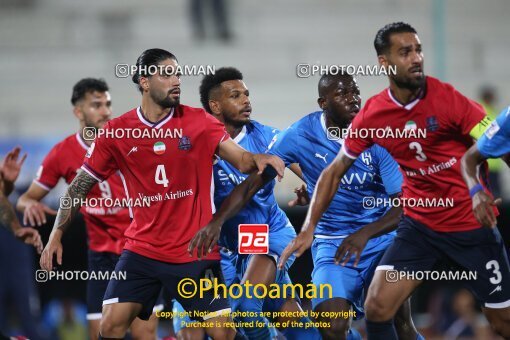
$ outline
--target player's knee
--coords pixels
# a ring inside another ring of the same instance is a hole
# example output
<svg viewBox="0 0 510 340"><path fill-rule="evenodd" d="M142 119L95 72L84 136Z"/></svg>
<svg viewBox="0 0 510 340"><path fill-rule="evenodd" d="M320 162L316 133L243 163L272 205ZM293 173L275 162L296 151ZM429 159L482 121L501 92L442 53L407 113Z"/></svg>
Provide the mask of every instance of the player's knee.
<svg viewBox="0 0 510 340"><path fill-rule="evenodd" d="M208 328L206 332L208 336L212 338L214 340L231 340L235 339L236 335L236 333L235 329L231 328L223 327L219 327L217 328Z"/></svg>
<svg viewBox="0 0 510 340"><path fill-rule="evenodd" d="M236 311L249 312L259 313L262 311L263 301L264 300L253 298L248 298L245 296L241 296L241 297L237 299L233 299L232 304L232 310Z"/></svg>
<svg viewBox="0 0 510 340"><path fill-rule="evenodd" d="M328 320L330 327L324 327L319 328L322 338L327 340L332 339L330 340L337 339L346 339L348 334L349 328L349 320L337 318Z"/></svg>
<svg viewBox="0 0 510 340"><path fill-rule="evenodd" d="M117 322L111 318L105 316L101 321L100 326L100 333L102 337L123 338L125 335L127 330L127 326L123 323Z"/></svg>
<svg viewBox="0 0 510 340"><path fill-rule="evenodd" d="M131 338L134 340L147 340L151 339L155 340L157 339L156 335L156 331L155 327L148 326L146 327L131 328Z"/></svg>
<svg viewBox="0 0 510 340"><path fill-rule="evenodd" d="M501 336L506 339L510 337L510 317L509 313L504 313L506 314L499 315L490 319L490 324L493 331Z"/></svg>
<svg viewBox="0 0 510 340"><path fill-rule="evenodd" d="M375 296L370 296L370 294L365 302L365 308L366 318L371 321L387 321L393 317L392 313L392 309L390 305L382 302L381 299Z"/></svg>

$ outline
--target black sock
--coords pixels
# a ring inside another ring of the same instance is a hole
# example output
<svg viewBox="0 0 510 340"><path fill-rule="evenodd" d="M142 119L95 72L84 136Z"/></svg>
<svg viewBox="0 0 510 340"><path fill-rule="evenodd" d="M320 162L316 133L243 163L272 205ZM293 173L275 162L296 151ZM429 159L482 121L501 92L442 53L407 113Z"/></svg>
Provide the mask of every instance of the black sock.
<svg viewBox="0 0 510 340"><path fill-rule="evenodd" d="M395 327L394 326L393 320L382 322L374 322L367 320L366 321L367 336L368 340L382 340L380 339L389 340L396 340L398 339Z"/></svg>

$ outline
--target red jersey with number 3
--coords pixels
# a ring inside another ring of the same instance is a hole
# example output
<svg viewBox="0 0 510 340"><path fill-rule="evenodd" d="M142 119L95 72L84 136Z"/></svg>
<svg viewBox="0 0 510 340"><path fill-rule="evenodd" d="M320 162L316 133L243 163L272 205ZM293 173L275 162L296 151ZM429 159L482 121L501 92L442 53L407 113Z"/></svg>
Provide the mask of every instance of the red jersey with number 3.
<svg viewBox="0 0 510 340"><path fill-rule="evenodd" d="M387 149L400 166L404 177L403 188L403 197L411 203L404 209L404 213L434 230L444 232L463 231L475 229L480 227L472 211L472 204L467 187L461 175L460 165L461 157L474 142L469 132L486 116L483 107L464 96L450 85L431 77L426 77L426 87L421 97L404 106L393 97L389 88L369 99L363 108L353 121L352 130L389 128L393 131L409 129L426 129L426 138L379 138L372 136L365 138L347 138L343 150L348 157L355 158L364 150L375 143ZM424 204L415 204L420 198ZM453 207L448 205L453 201Z"/></svg>
<svg viewBox="0 0 510 340"><path fill-rule="evenodd" d="M202 109L179 105L158 122L150 122L144 116L140 108L134 109L107 123L105 134L97 137L82 167L86 171L100 181L119 170L123 176L130 198L150 201L150 205L137 205L132 208L133 222L126 232L126 249L150 258L171 263L184 263L197 260L196 256L190 257L186 251L192 237L211 220L214 209L213 197L214 185L212 174L213 158L219 144L229 137L222 123ZM220 259L218 250L216 246L206 259Z"/></svg>
<svg viewBox="0 0 510 340"><path fill-rule="evenodd" d="M125 191L119 174L114 173L104 182L94 186L86 198L91 202L91 205L80 209L85 221L87 232L89 249L98 252L108 252L120 254L124 244L124 232L130 224L130 219L128 209L124 207L108 205L108 201L121 200L125 198ZM68 137L53 147L43 161L34 182L43 188L49 191L57 184L60 178L64 179L67 184L71 183L83 163L83 159L88 147L78 133Z"/></svg>

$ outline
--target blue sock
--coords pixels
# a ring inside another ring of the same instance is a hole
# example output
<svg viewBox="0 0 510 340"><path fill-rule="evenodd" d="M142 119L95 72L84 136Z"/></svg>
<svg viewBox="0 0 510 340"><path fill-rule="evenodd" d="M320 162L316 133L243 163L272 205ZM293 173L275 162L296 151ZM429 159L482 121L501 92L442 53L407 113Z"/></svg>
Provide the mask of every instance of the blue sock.
<svg viewBox="0 0 510 340"><path fill-rule="evenodd" d="M312 327L305 329L305 327L289 327L281 330L282 334L289 340L320 340L321 338L319 331L314 327ZM311 319L304 317L298 321L304 324L311 323Z"/></svg>
<svg viewBox="0 0 510 340"><path fill-rule="evenodd" d="M347 338L345 339L350 340L362 340L362 336L361 335L356 329L351 327L348 332Z"/></svg>
<svg viewBox="0 0 510 340"><path fill-rule="evenodd" d="M373 322L366 319L367 336L368 340L382 340L380 339L389 340L398 340L396 330L394 326L393 319L383 322Z"/></svg>

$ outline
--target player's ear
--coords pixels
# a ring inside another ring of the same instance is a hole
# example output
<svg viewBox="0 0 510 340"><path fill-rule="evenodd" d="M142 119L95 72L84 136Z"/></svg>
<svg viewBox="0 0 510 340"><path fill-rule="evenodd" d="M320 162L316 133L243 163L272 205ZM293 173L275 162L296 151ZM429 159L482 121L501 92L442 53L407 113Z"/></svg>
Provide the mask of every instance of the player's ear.
<svg viewBox="0 0 510 340"><path fill-rule="evenodd" d="M326 105L325 103L325 99L323 97L319 97L317 100L317 102L319 106L322 110L324 110Z"/></svg>
<svg viewBox="0 0 510 340"><path fill-rule="evenodd" d="M147 91L149 90L149 86L148 77L144 77L142 75L139 79L139 84L143 91Z"/></svg>
<svg viewBox="0 0 510 340"><path fill-rule="evenodd" d="M216 116L220 115L221 110L220 105L218 101L211 100L210 99L208 103L211 110L212 114Z"/></svg>
<svg viewBox="0 0 510 340"><path fill-rule="evenodd" d="M382 55L378 55L378 59L379 65L384 66L385 69L387 69L389 65L388 61L385 55L383 53Z"/></svg>
<svg viewBox="0 0 510 340"><path fill-rule="evenodd" d="M79 121L82 121L84 117L83 118L83 113L81 109L78 104L73 107L73 112L76 117L77 117Z"/></svg>

